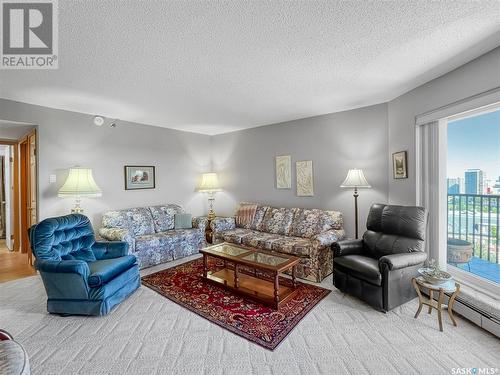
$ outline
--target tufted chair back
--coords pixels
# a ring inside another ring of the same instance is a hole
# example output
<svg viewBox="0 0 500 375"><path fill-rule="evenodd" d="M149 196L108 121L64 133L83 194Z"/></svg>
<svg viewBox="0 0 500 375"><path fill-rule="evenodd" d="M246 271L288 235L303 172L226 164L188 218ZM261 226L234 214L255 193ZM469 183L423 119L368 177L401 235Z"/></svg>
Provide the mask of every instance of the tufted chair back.
<svg viewBox="0 0 500 375"><path fill-rule="evenodd" d="M364 246L369 254L376 259L386 255L421 251L425 251L425 240L426 234L428 213L426 209L422 207L412 206L403 206L379 204L373 204L370 210L367 221L367 230L363 236Z"/></svg>
<svg viewBox="0 0 500 375"><path fill-rule="evenodd" d="M83 253L93 254L91 248L95 241L94 232L90 221L86 216L79 214L71 214L65 216L50 218L44 220L30 228L29 233L32 250L37 259L52 260L74 259L73 254Z"/></svg>

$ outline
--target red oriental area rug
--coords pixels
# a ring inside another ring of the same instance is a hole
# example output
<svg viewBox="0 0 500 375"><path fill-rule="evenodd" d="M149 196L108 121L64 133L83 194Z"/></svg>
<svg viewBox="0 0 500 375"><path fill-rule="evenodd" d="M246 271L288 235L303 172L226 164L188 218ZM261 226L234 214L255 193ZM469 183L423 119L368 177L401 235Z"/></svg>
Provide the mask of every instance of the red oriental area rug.
<svg viewBox="0 0 500 375"><path fill-rule="evenodd" d="M243 298L212 284L202 280L203 263L202 259L198 259L141 278L143 284L176 303L212 322L267 349L274 350L308 312L319 302L330 293L330 290L315 286L298 282L298 290L294 298L282 305L276 310L251 300ZM209 265L211 270L218 268L215 260L211 260ZM284 284L290 281L282 277L279 282Z"/></svg>

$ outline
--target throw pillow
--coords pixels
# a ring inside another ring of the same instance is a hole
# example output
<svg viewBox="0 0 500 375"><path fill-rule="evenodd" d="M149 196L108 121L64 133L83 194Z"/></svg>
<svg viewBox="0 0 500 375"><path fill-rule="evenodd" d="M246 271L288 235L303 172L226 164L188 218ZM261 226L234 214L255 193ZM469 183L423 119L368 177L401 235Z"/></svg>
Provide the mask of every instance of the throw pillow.
<svg viewBox="0 0 500 375"><path fill-rule="evenodd" d="M174 215L174 225L175 229L188 229L192 228L192 215L190 214L181 213L180 215L179 213Z"/></svg>

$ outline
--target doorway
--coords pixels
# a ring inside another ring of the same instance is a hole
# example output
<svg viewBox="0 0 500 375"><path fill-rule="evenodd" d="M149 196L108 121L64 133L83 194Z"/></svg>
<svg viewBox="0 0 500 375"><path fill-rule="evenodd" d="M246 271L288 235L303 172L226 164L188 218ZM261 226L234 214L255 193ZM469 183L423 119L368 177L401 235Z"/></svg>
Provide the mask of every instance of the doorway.
<svg viewBox="0 0 500 375"><path fill-rule="evenodd" d="M0 120L0 282L3 282L36 274L33 264L34 260L31 251L28 238L28 228L32 225L36 224L38 215L37 210L37 134L34 126L19 126L16 130L23 133L18 139L6 139L1 136L6 133L6 121ZM12 134L12 129L7 133Z"/></svg>

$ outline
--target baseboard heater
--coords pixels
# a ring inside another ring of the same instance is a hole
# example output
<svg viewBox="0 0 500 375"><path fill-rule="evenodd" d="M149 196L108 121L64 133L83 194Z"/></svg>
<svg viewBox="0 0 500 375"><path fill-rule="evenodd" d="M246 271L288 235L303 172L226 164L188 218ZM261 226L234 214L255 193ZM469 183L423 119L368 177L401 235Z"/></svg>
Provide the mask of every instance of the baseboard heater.
<svg viewBox="0 0 500 375"><path fill-rule="evenodd" d="M453 310L455 312L473 323L491 333L500 339L500 319L481 309L467 301L463 299L459 296L456 298ZM449 295L445 294L446 303L448 303ZM436 299L436 295L434 292L434 299ZM425 294L429 295L426 289Z"/></svg>

